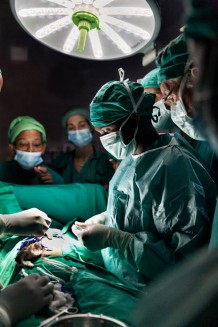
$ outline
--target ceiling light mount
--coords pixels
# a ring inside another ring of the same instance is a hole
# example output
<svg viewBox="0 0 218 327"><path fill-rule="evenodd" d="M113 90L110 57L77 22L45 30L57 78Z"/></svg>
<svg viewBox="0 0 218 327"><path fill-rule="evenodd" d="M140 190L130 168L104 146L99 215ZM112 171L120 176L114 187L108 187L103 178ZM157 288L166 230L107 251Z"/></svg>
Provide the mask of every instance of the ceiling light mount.
<svg viewBox="0 0 218 327"><path fill-rule="evenodd" d="M84 51L87 34L91 29L95 29L95 28L99 30L100 29L99 24L99 18L94 14L90 12L86 11L77 11L79 12L74 12L74 14L72 16L72 20L75 25L78 26L80 33L79 37L77 50L80 52L82 52Z"/></svg>
<svg viewBox="0 0 218 327"><path fill-rule="evenodd" d="M16 19L23 29L43 44L62 53L85 59L94 60L109 60L118 59L141 53L156 39L160 29L160 9L156 0L54 0L10 0L11 9Z"/></svg>

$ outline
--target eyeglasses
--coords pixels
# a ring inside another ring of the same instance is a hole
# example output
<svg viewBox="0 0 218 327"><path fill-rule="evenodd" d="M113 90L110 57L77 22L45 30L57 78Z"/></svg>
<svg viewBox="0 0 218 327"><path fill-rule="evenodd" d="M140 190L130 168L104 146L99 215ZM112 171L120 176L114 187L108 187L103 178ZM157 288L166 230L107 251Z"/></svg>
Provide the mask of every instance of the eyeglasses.
<svg viewBox="0 0 218 327"><path fill-rule="evenodd" d="M179 94L182 95L184 91L184 89L188 87L189 88L194 86L192 85L193 86L189 86L193 83L189 82L191 81L191 70L194 66L193 62L191 61L187 63L186 68L181 80L179 88Z"/></svg>
<svg viewBox="0 0 218 327"><path fill-rule="evenodd" d="M162 98L162 102L163 101L165 105L172 106L174 104L173 100L169 98L171 94L172 94L176 87L175 84L166 96Z"/></svg>

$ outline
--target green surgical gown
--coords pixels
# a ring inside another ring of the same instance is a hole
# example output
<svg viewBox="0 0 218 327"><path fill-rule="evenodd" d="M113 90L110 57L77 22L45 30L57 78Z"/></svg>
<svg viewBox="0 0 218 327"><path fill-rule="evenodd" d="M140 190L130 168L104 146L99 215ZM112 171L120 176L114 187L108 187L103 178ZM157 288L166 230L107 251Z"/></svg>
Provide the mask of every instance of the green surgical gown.
<svg viewBox="0 0 218 327"><path fill-rule="evenodd" d="M6 182L11 184L28 185L36 185L43 184L43 183L33 170L24 170L15 160L12 160L8 161L0 162L0 181ZM46 167L49 172L52 176L53 180L53 184L63 184L64 182L63 178L56 172L54 170L43 164L41 166Z"/></svg>
<svg viewBox="0 0 218 327"><path fill-rule="evenodd" d="M118 249L108 247L102 250L104 264L109 271L139 287L143 286L149 281L153 280L158 275L181 259L186 257L208 241L215 204L216 194L216 188L214 183L204 166L196 159L194 152L178 145L177 139L167 134L160 136L157 141L153 143L149 150L139 155L126 157L117 170L109 185L109 194L106 225L134 234L125 253L120 253Z"/></svg>
<svg viewBox="0 0 218 327"><path fill-rule="evenodd" d="M109 161L110 158L108 154L99 150L95 150L88 159L80 172L77 171L73 163L74 156L76 151L67 152L62 154L55 159L52 164L52 168L56 171L63 177L66 184L73 183L94 183L103 185L108 184L114 173L111 163Z"/></svg>

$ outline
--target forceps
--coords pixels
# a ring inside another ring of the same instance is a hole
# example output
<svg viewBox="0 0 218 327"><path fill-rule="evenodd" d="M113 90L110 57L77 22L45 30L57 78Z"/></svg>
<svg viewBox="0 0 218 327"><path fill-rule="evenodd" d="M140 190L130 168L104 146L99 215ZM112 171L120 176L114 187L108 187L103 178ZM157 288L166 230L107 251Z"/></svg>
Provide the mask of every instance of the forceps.
<svg viewBox="0 0 218 327"><path fill-rule="evenodd" d="M52 322L57 320L58 317L64 314L69 315L75 314L78 313L78 308L76 307L69 307L71 308L66 308L62 310L56 314L49 318L43 321L38 327L46 327L47 325L48 324Z"/></svg>

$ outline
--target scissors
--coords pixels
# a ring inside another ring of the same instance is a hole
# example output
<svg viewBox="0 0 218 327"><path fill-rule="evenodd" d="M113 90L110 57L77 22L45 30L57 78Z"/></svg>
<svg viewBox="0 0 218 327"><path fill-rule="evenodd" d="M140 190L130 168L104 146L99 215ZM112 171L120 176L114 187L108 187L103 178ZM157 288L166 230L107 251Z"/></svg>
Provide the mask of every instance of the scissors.
<svg viewBox="0 0 218 327"><path fill-rule="evenodd" d="M68 308L64 308L64 309L60 311L56 314L49 318L43 321L38 327L46 327L47 325L48 324L52 322L57 320L58 317L64 314L69 315L75 314L78 313L78 308L76 307L72 307Z"/></svg>

